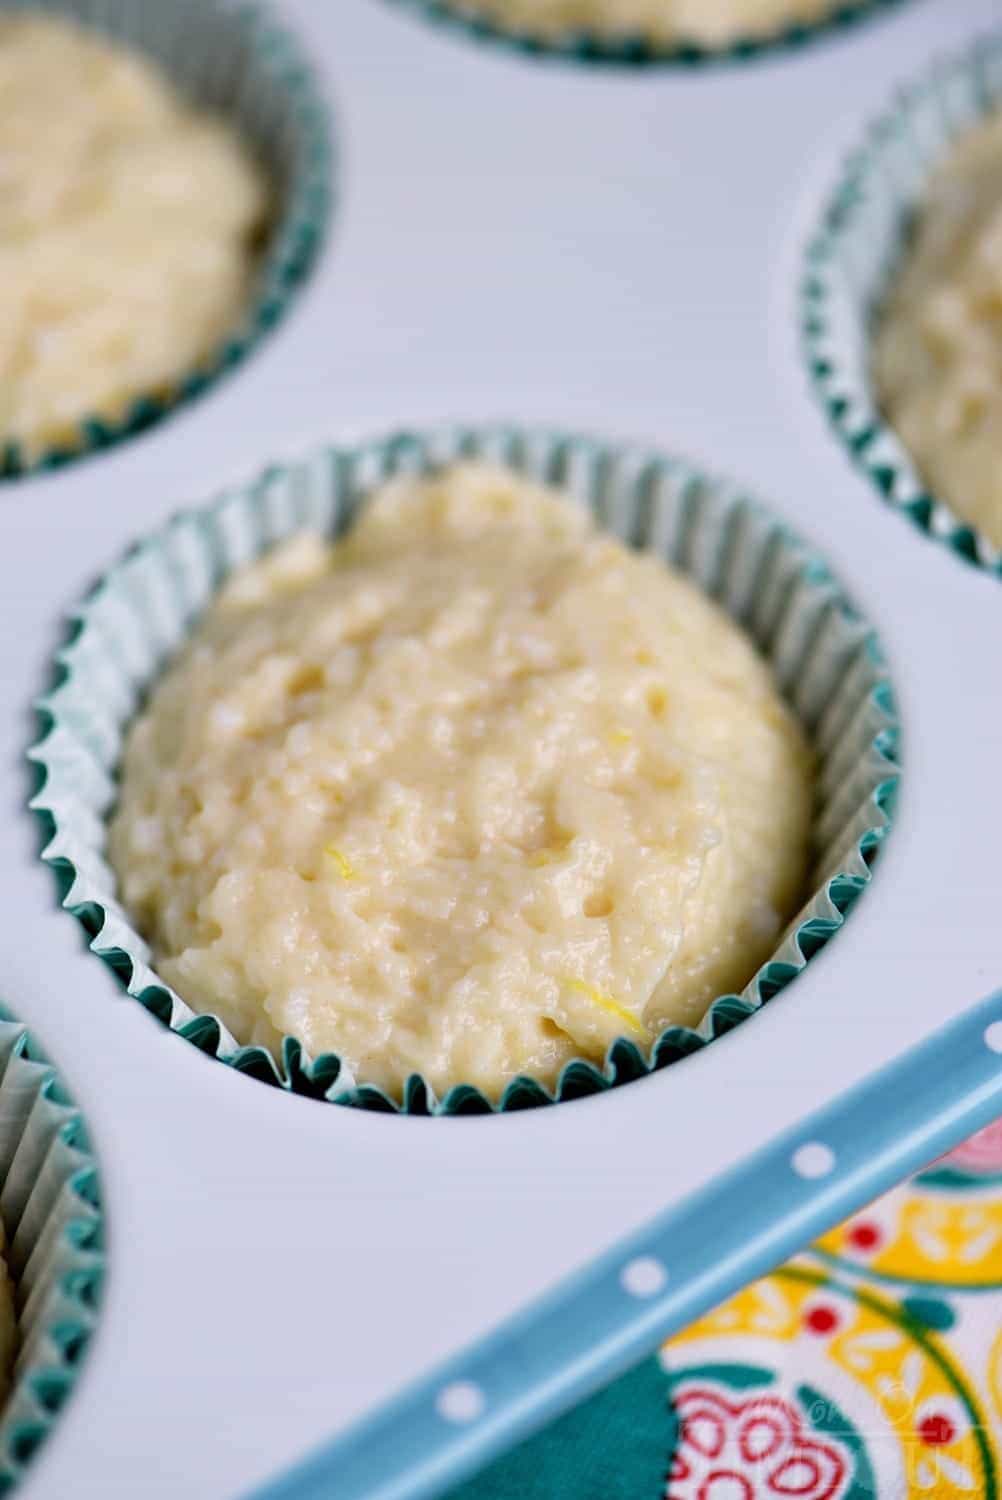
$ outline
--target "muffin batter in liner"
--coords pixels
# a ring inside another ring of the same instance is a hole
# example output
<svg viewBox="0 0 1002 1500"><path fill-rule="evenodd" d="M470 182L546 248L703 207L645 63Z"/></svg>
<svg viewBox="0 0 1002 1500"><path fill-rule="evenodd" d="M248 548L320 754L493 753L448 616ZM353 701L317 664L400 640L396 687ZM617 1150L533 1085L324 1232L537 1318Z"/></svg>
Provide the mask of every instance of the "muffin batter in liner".
<svg viewBox="0 0 1002 1500"><path fill-rule="evenodd" d="M690 41L665 45L641 35L616 37L577 29L555 37L507 28L503 24L464 8L462 0L395 0L434 22L457 28L477 40L485 40L527 55L551 56L571 63L620 65L640 67L651 65L699 66L719 62L738 62L776 51L795 51L817 38L839 32L881 10L904 2L900 0L840 0L827 15L812 23L791 23L768 35L756 34L731 39L722 45L705 45Z"/></svg>
<svg viewBox="0 0 1002 1500"><path fill-rule="evenodd" d="M826 416L853 459L885 501L926 534L944 543L962 559L1002 576L1002 550L930 492L903 443L879 409L871 373L873 334L888 289L907 249L916 213L920 212L929 175L959 136L1002 107L1002 32L975 41L964 53L935 67L921 82L900 90L889 110L871 124L860 148L851 155L809 248L800 294L801 333L808 371Z"/></svg>
<svg viewBox="0 0 1002 1500"><path fill-rule="evenodd" d="M202 393L253 350L284 313L295 290L309 272L323 238L329 207L331 165L326 112L310 69L295 40L260 6L228 6L220 0L172 0L171 5L149 5L140 0L104 0L99 6L84 0L14 0L5 9L75 21L152 59L184 96L202 108L233 123L268 173L275 201L250 303L238 325L198 368L192 369L178 384L138 393L121 416L113 420L96 414L80 422L71 438L37 452L0 439L0 480L54 467L119 442L151 425L178 405Z"/></svg>
<svg viewBox="0 0 1002 1500"><path fill-rule="evenodd" d="M836 931L870 878L870 866L891 822L896 774L897 727L893 697L875 637L818 558L784 527L735 489L658 454L561 435L500 427L392 437L354 450L323 449L300 463L269 470L252 484L233 489L202 510L182 514L108 572L75 615L74 639L58 655L59 684L39 704L45 733L29 754L40 768L41 787L31 802L49 834L43 856L59 874L63 905L82 921L95 952L118 974L129 992L173 1030L236 1068L292 1091L368 1108L420 1114L501 1112L591 1094L675 1062L747 1018L788 983ZM815 747L819 762L811 895L742 994L717 997L699 1027L668 1026L646 1054L624 1037L612 1043L601 1067L581 1058L565 1064L554 1091L529 1078L515 1078L495 1105L470 1085L457 1084L440 1100L421 1077L410 1077L399 1100L355 1081L333 1054L310 1059L297 1041L285 1036L277 1056L259 1046L239 1046L215 1017L195 1014L153 971L149 950L119 903L104 852L105 821L116 797L115 776L125 730L160 667L180 645L223 577L303 526L336 536L348 526L369 491L397 472L428 472L460 458L482 458L567 490L592 510L600 524L636 547L650 547L697 582L746 629L773 667L780 688L801 719Z"/></svg>

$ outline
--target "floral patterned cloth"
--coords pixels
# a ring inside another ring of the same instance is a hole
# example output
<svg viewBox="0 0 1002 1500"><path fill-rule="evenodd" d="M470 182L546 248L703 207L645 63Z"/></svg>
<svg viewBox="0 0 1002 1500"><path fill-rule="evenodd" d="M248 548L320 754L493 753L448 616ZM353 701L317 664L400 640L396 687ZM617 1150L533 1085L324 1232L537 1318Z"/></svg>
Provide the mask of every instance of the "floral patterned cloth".
<svg viewBox="0 0 1002 1500"><path fill-rule="evenodd" d="M748 1288L664 1346L659 1355L497 1463L454 1496L457 1500L705 1500L1002 1500L1002 1125L1002 1119L820 1240L811 1250Z"/></svg>

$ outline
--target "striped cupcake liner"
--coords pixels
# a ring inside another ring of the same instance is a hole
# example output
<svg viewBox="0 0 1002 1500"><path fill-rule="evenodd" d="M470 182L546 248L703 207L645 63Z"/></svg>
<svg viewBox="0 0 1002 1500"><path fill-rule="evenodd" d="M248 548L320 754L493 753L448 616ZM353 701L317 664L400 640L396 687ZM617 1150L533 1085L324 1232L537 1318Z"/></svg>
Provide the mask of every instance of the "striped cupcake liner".
<svg viewBox="0 0 1002 1500"><path fill-rule="evenodd" d="M14 1490L37 1450L46 1440L75 1387L98 1316L104 1271L103 1228L98 1173L83 1122L58 1076L25 1027L0 1008L0 1215L6 1232L8 1267L14 1283L18 1323L18 1349L9 1396L0 1411L0 1495Z"/></svg>
<svg viewBox="0 0 1002 1500"><path fill-rule="evenodd" d="M226 492L207 506L181 514L115 564L73 614L70 642L57 654L55 688L39 702L42 736L29 752L41 782L31 804L46 829L45 859L58 875L61 902L85 927L91 949L109 965L132 996L173 1031L240 1071L297 1093L372 1109L421 1114L467 1114L532 1107L600 1092L674 1063L747 1019L795 978L839 929L871 878L871 867L891 826L897 777L898 726L894 699L878 641L822 560L779 521L734 487L656 453L572 436L501 426L398 435L353 449L326 448ZM625 1037L612 1043L601 1066L582 1058L566 1064L553 1091L527 1077L513 1079L498 1104L462 1083L440 1099L424 1079L412 1076L399 1100L353 1079L337 1056L309 1057L297 1040L286 1036L277 1052L238 1043L215 1016L194 1013L153 968L149 949L120 902L103 847L124 734L152 682L189 633L224 578L304 526L334 537L346 529L371 490L397 473L429 473L458 459L485 458L542 482L559 485L591 509L602 525L637 548L652 550L692 578L751 634L816 747L820 764L811 895L767 961L740 994L719 996L699 1027L669 1026L646 1054Z"/></svg>

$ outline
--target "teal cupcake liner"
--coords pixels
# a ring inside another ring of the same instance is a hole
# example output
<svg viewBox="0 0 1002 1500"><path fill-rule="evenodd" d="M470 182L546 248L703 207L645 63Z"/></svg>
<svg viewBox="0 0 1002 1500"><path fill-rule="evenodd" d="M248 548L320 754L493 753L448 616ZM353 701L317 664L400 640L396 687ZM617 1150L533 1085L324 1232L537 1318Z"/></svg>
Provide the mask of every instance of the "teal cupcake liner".
<svg viewBox="0 0 1002 1500"><path fill-rule="evenodd" d="M37 1450L48 1438L79 1377L99 1311L104 1271L103 1229L98 1172L83 1122L58 1076L25 1027L0 1008L0 1212L7 1236L6 1261L15 1286L19 1342L9 1396L0 1410L0 1495L14 1489Z"/></svg>
<svg viewBox="0 0 1002 1500"><path fill-rule="evenodd" d="M464 7L463 0L390 0L433 22L453 28L478 41L492 42L522 55L550 57L569 63L641 67L662 65L696 67L719 63L737 63L771 53L799 51L805 44L843 31L875 13L902 4L905 0L844 0L818 22L787 25L772 35L742 37L715 48L692 43L661 44L641 35L612 37L597 33L576 30L551 38L530 32L511 30Z"/></svg>
<svg viewBox="0 0 1002 1500"><path fill-rule="evenodd" d="M906 448L880 412L870 375L872 335L884 298L906 248L931 170L958 136L1002 105L1002 32L977 39L959 56L936 64L921 81L898 91L890 108L870 125L860 147L848 157L840 181L809 244L800 292L801 337L809 375L827 418L854 461L888 504L923 531L969 562L1002 577L1002 553L980 531L964 521L927 489Z"/></svg>
<svg viewBox="0 0 1002 1500"><path fill-rule="evenodd" d="M38 11L74 20L153 58L185 95L198 105L232 121L262 163L277 191L277 206L261 260L253 301L240 323L211 356L170 390L139 393L121 417L112 420L96 415L81 420L71 440L34 455L15 442L0 443L0 480L53 469L70 461L120 443L205 391L252 352L284 314L294 293L310 271L324 237L332 200L333 157L326 106L312 71L296 40L265 6L240 0L174 0L160 5L137 0L0 0L0 11Z"/></svg>
<svg viewBox="0 0 1002 1500"><path fill-rule="evenodd" d="M877 639L818 555L738 489L654 452L560 434L500 426L397 435L353 449L324 448L298 463L273 468L200 509L184 513L137 546L107 573L72 616L71 638L55 659L56 686L39 701L42 736L29 752L41 783L31 803L45 830L43 857L57 874L61 902L84 926L91 949L110 966L130 994L171 1030L238 1070L294 1092L365 1108L425 1115L503 1112L593 1094L665 1067L731 1030L787 985L838 930L871 877L871 866L891 826L896 782L898 729L894 699ZM471 1086L457 1085L440 1100L422 1077L411 1077L399 1100L353 1079L336 1055L310 1057L296 1040L286 1036L276 1056L260 1046L240 1046L215 1016L195 1014L152 967L150 950L119 902L104 851L106 820L116 798L116 772L127 728L155 677L185 639L225 577L301 527L336 536L349 526L368 492L396 473L430 473L453 461L479 457L568 490L602 525L634 546L652 549L701 585L755 640L814 742L820 762L812 893L776 949L742 992L718 997L699 1027L669 1026L646 1055L626 1038L612 1043L601 1066L581 1058L565 1065L554 1091L527 1077L514 1079L497 1105Z"/></svg>

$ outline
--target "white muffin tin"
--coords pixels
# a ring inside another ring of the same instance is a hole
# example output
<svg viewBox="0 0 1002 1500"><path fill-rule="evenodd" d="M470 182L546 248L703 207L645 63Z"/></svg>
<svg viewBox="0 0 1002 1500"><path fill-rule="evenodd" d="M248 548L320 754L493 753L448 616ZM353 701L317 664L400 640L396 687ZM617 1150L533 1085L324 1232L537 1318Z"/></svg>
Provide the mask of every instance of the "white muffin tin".
<svg viewBox="0 0 1002 1500"><path fill-rule="evenodd" d="M797 346L796 293L805 242L848 149L896 84L999 18L997 0L915 0L814 47L721 69L620 71L534 62L427 25L381 0L287 0L282 9L331 85L342 169L335 221L318 269L273 337L203 400L108 454L0 490L0 995L36 1032L78 1097L103 1169L109 1270L101 1322L77 1390L22 1488L27 1500L232 1500L255 1489L667 1208L675 1208L785 1131L792 1149L818 1135L805 1122L841 1096L990 992L999 980L998 917L1002 887L995 831L1002 730L997 661L1002 603L998 580L965 565L882 506L815 409ZM643 440L735 476L816 543L881 634L903 718L903 779L895 830L847 927L761 1015L685 1063L597 1098L506 1117L431 1120L372 1115L295 1098L235 1073L173 1037L119 990L59 904L27 806L32 715L71 606L123 548L181 506L317 441L494 417ZM773 1205L773 1253L801 1239L1002 1109L1002 1058L976 1078L947 1047L929 1071L929 1106L896 1125L893 1088L876 1090L880 1158L798 1203L795 1171ZM551 1410L531 1377L521 1413L445 1405L424 1424L425 1460L377 1471L355 1442L355 1488L296 1481L274 1495L426 1495ZM712 1274L688 1288L687 1316L762 1265L735 1222L732 1244L717 1234L702 1247ZM653 1346L684 1308L659 1306L660 1282L640 1324L627 1284L621 1312L631 1351ZM622 1364L622 1344L565 1369L562 1400L587 1390Z"/></svg>

